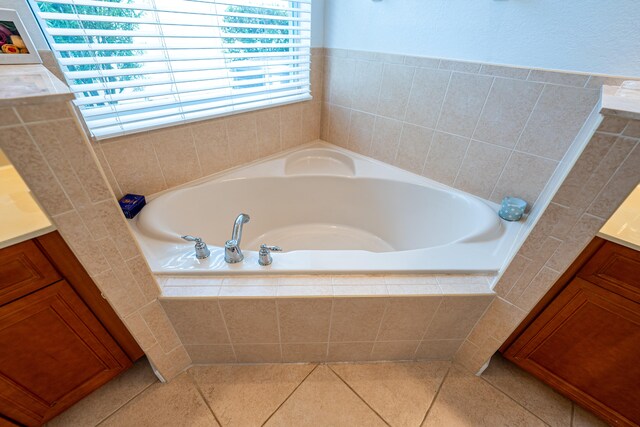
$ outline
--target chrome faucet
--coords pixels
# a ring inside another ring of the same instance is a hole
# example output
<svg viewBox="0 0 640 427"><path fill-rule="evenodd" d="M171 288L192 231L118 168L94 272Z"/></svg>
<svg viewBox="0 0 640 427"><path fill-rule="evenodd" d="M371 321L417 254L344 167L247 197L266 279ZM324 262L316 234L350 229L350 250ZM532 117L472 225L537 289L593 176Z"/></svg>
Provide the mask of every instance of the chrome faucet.
<svg viewBox="0 0 640 427"><path fill-rule="evenodd" d="M241 241L243 224L248 223L250 219L249 215L243 213L238 215L235 221L232 234L231 240L228 240L225 244L225 261L228 263L238 263L244 260L244 256L240 248L240 243Z"/></svg>
<svg viewBox="0 0 640 427"><path fill-rule="evenodd" d="M207 259L210 255L210 251L207 246L205 242L199 237L195 237L190 235L184 235L186 236L181 236L181 238L188 241L195 242L195 254L197 259Z"/></svg>
<svg viewBox="0 0 640 427"><path fill-rule="evenodd" d="M282 251L282 248L275 246L268 246L264 244L260 246L258 262L260 266L267 266L272 264L273 260L271 254L272 251L278 251L276 252Z"/></svg>

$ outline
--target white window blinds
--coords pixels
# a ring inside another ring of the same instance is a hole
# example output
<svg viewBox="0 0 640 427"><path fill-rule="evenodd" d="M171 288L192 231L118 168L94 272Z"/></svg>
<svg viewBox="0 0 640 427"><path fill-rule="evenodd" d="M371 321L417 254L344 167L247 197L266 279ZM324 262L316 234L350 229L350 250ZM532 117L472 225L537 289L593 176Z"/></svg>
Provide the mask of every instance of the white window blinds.
<svg viewBox="0 0 640 427"><path fill-rule="evenodd" d="M68 84L76 95L76 102L93 136L98 139L280 104L309 99L310 31L311 0L288 1L277 0L29 0L64 72Z"/></svg>

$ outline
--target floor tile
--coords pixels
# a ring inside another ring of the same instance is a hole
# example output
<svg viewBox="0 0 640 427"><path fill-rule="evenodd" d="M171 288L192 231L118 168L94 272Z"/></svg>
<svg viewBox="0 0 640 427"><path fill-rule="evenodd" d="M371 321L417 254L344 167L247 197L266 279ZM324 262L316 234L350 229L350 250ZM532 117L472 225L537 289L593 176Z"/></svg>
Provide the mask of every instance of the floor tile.
<svg viewBox="0 0 640 427"><path fill-rule="evenodd" d="M343 426L386 426L385 422L373 411L352 391L325 365L320 365L312 373L274 415L267 421L266 426L294 426L298 427L309 426L317 427L326 426L336 427Z"/></svg>
<svg viewBox="0 0 640 427"><path fill-rule="evenodd" d="M294 390L316 365L304 364L297 365L289 364L274 364L272 365L236 365L196 366L189 369L189 373L198 385L208 403L224 427L231 426L254 426L261 425Z"/></svg>
<svg viewBox="0 0 640 427"><path fill-rule="evenodd" d="M134 366L94 392L48 423L48 427L64 427L68 426L81 427L93 427L113 413L149 386L158 381L145 357L134 364Z"/></svg>
<svg viewBox="0 0 640 427"><path fill-rule="evenodd" d="M335 371L347 384L392 426L419 426L432 402L441 383L450 366L450 362L422 362L418 363L387 363L365 364L347 364L331 365L331 369Z"/></svg>
<svg viewBox="0 0 640 427"><path fill-rule="evenodd" d="M549 387L531 375L521 369L498 354L493 356L489 367L483 372L482 377L509 396L521 405L535 414L551 426L567 426L571 424L572 402Z"/></svg>
<svg viewBox="0 0 640 427"><path fill-rule="evenodd" d="M187 426L192 427L206 426L210 427L218 425L213 415L200 395L188 374L183 373L167 384L157 383L147 389L113 415L106 419L100 426L127 427Z"/></svg>
<svg viewBox="0 0 640 427"><path fill-rule="evenodd" d="M449 372L434 403L425 420L422 427L429 427L442 426L446 427L469 426L481 426L494 427L499 426L512 427L545 426L542 421L486 382L458 366L454 365Z"/></svg>
<svg viewBox="0 0 640 427"><path fill-rule="evenodd" d="M573 423L572 424L573 427L606 427L609 425L591 413L574 403Z"/></svg>

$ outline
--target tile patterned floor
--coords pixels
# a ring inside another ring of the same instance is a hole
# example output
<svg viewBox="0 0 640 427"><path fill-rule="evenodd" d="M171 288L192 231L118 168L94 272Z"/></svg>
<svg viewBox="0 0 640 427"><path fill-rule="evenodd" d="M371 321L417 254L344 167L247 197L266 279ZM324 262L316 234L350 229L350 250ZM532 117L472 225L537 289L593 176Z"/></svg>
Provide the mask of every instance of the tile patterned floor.
<svg viewBox="0 0 640 427"><path fill-rule="evenodd" d="M444 362L333 364L217 365L193 367L168 384L161 384L155 378L146 360L140 361L130 370L94 393L49 423L48 427L121 426L315 426L413 426L417 427L496 426L520 427L525 426L602 427L606 424L499 356L495 356L490 366L482 377L476 377L459 366Z"/></svg>

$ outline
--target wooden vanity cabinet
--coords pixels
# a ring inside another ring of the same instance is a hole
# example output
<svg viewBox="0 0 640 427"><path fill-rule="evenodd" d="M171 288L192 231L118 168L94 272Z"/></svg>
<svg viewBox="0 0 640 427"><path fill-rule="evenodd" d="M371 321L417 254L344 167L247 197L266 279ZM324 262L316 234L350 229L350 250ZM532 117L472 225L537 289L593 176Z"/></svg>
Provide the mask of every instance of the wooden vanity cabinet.
<svg viewBox="0 0 640 427"><path fill-rule="evenodd" d="M130 367L133 361L142 356L142 352L60 236L56 232L0 250L0 426L9 425L40 426Z"/></svg>
<svg viewBox="0 0 640 427"><path fill-rule="evenodd" d="M597 238L586 250L587 254L581 257L558 282L501 349L505 357L612 424L633 426L640 424L640 252Z"/></svg>

